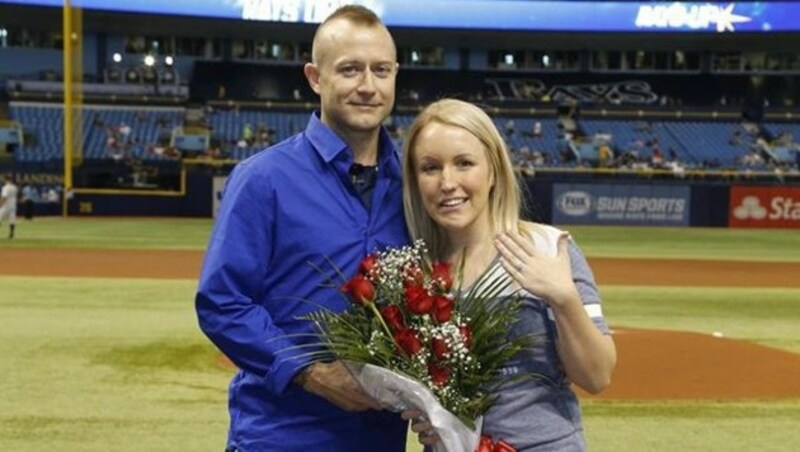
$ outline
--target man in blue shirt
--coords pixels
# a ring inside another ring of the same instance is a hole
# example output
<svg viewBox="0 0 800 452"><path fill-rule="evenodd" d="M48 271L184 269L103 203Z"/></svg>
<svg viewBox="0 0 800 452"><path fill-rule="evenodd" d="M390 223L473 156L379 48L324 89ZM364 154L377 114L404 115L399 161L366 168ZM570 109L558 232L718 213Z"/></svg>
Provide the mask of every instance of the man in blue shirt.
<svg viewBox="0 0 800 452"><path fill-rule="evenodd" d="M313 362L302 345L315 341L309 321L298 318L320 306L341 312L348 303L336 290L323 285L335 273L325 263L327 258L346 275L353 275L364 256L378 249L408 243L402 208L401 172L396 148L381 125L393 108L398 67L394 40L376 15L366 8L345 5L319 26L313 41L312 61L303 68L311 87L321 97L321 111L312 115L304 131L238 164L229 177L200 278L196 304L200 326L207 336L241 369L231 383L229 393L230 426L228 451L404 451L407 426L397 414L380 410L378 403L364 392L340 362ZM309 262L330 271L322 276Z"/></svg>

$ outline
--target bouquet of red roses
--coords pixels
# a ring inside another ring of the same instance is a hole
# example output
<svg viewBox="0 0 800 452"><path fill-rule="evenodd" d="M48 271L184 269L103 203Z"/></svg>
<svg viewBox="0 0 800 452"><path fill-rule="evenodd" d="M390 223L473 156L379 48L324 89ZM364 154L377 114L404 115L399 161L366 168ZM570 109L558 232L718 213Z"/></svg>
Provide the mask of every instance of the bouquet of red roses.
<svg viewBox="0 0 800 452"><path fill-rule="evenodd" d="M444 450L474 450L478 443L480 417L493 402L488 388L499 382L498 373L503 364L521 349L531 344L532 338L527 337L511 340L506 339L507 327L516 320L520 305L518 297L502 297L512 282L500 272L487 271L467 290L462 290L460 282L455 286L449 263L428 262L424 243L418 241L412 246L394 248L368 256L361 264L358 274L349 279L342 275L341 292L352 301L351 308L341 313L317 311L307 317L315 322L323 350L309 352L317 359L335 358L348 362L355 376L373 397L397 410L413 407L423 409L441 437Z"/></svg>

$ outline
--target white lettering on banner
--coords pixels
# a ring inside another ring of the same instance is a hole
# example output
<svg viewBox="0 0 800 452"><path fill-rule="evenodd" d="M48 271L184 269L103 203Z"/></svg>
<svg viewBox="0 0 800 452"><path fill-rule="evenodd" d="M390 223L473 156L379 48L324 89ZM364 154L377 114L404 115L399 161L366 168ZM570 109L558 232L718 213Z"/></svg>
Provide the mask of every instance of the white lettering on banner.
<svg viewBox="0 0 800 452"><path fill-rule="evenodd" d="M300 17L300 12L301 0L236 0L236 5L242 8L242 18L248 20L274 21L291 22L297 22Z"/></svg>
<svg viewBox="0 0 800 452"><path fill-rule="evenodd" d="M771 208L769 216L769 219L776 220L800 220L800 201L795 201L791 198L786 198L779 196L772 198L771 204Z"/></svg>
<svg viewBox="0 0 800 452"><path fill-rule="evenodd" d="M597 206L598 212L609 212L620 211L624 212L627 206L628 198L614 198L603 196L598 198Z"/></svg>
<svg viewBox="0 0 800 452"><path fill-rule="evenodd" d="M381 3L375 0L304 0L303 18L303 22L308 23L321 23L332 13L341 6L352 4L357 4L366 7L380 17L384 11Z"/></svg>
<svg viewBox="0 0 800 452"><path fill-rule="evenodd" d="M309 23L320 23L340 6L346 2L342 1L338 1L328 0L324 1L314 0L305 0L304 17L304 22Z"/></svg>
<svg viewBox="0 0 800 452"><path fill-rule="evenodd" d="M629 211L645 211L649 213L659 213L682 212L685 206L685 200L672 198L630 198L629 205Z"/></svg>
<svg viewBox="0 0 800 452"><path fill-rule="evenodd" d="M688 28L693 30L710 28L712 25L716 25L716 32L734 32L736 23L751 22L752 18L734 13L735 3L731 3L724 7L708 3L702 4L685 4L681 1L672 3L640 6L635 23L638 28L650 28L675 29Z"/></svg>
<svg viewBox="0 0 800 452"><path fill-rule="evenodd" d="M629 220L652 221L683 221L686 207L686 200L681 198L632 197L621 197L599 196L597 200L597 218L605 220Z"/></svg>
<svg viewBox="0 0 800 452"><path fill-rule="evenodd" d="M685 200L680 198L655 198L633 197L609 197L603 196L598 198L597 203L597 208L598 212L644 212L652 214L657 213L682 213L685 209Z"/></svg>

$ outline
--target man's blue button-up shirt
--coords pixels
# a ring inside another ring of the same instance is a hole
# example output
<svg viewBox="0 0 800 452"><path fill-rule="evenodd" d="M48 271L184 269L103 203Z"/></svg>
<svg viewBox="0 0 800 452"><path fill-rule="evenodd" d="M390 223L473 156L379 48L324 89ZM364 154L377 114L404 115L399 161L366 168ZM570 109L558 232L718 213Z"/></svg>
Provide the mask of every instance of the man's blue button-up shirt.
<svg viewBox="0 0 800 452"><path fill-rule="evenodd" d="M295 346L315 340L297 335L313 331L309 321L297 318L322 306L339 312L349 305L338 290L324 286L326 279L337 275L325 260L330 259L347 277L354 275L363 256L380 248L405 245L408 239L402 209L401 171L397 151L385 130L381 130L377 177L371 207L368 211L351 182L348 171L353 161L352 150L313 114L305 131L238 164L228 179L219 214L210 239L196 297L196 307L201 328L216 345L241 369L230 384L229 399L231 422L228 444L244 451L405 451L406 424L395 413L379 412L348 413L290 383L295 374L310 362L306 348ZM316 263L327 271L323 276L308 263Z"/></svg>

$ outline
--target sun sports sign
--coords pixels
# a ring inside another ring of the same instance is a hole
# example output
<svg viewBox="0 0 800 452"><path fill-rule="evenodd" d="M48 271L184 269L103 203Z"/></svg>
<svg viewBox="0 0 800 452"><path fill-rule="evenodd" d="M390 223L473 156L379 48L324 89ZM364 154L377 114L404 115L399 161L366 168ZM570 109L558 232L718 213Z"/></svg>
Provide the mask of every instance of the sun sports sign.
<svg viewBox="0 0 800 452"><path fill-rule="evenodd" d="M780 187L753 187L733 186L731 190L729 216L729 226L747 228L800 228L800 188Z"/></svg>
<svg viewBox="0 0 800 452"><path fill-rule="evenodd" d="M688 226L690 217L690 190L688 186L656 185L642 184L638 185L584 184L567 184L557 183L553 188L552 220L554 224L638 225L661 226Z"/></svg>

